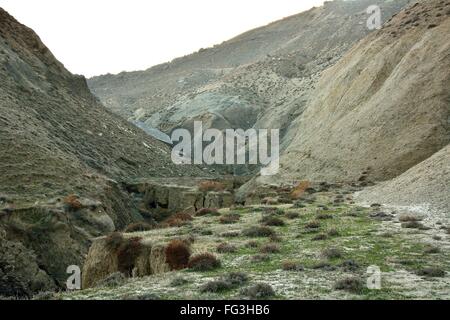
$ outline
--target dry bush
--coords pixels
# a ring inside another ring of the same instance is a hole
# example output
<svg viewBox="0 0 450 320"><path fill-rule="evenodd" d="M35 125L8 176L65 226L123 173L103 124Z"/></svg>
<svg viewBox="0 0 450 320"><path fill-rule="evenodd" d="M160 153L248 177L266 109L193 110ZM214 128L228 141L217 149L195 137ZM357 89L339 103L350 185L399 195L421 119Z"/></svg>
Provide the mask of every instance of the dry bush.
<svg viewBox="0 0 450 320"><path fill-rule="evenodd" d="M210 181L206 180L208 181L203 181L199 183L198 187L199 191L204 192L212 192L210 191L216 192L220 192L225 190L225 185L224 187L223 183L215 181Z"/></svg>
<svg viewBox="0 0 450 320"><path fill-rule="evenodd" d="M141 252L142 248L141 239L143 238L137 237L133 237L135 238L126 239L119 247L117 251L118 264L118 268L120 272L121 272L127 276L131 276L133 268L134 268L135 262Z"/></svg>
<svg viewBox="0 0 450 320"><path fill-rule="evenodd" d="M265 226L252 226L248 228L243 230L243 235L249 237L269 237L275 235L275 231L269 227Z"/></svg>
<svg viewBox="0 0 450 320"><path fill-rule="evenodd" d="M361 279L356 277L348 277L337 281L334 286L335 291L336 290L343 290L348 291L352 293L360 293L363 289L363 283Z"/></svg>
<svg viewBox="0 0 450 320"><path fill-rule="evenodd" d="M77 195L76 195L73 194L68 196L63 199L63 203L66 205L69 210L78 210L82 208L82 205Z"/></svg>
<svg viewBox="0 0 450 320"><path fill-rule="evenodd" d="M264 216L261 220L260 222L265 225L268 226L285 226L285 222L280 218L275 216Z"/></svg>
<svg viewBox="0 0 450 320"><path fill-rule="evenodd" d="M183 226L187 224L191 221L193 220L193 218L190 214L186 213L178 213L171 216L161 223L162 228L163 227L179 227Z"/></svg>
<svg viewBox="0 0 450 320"><path fill-rule="evenodd" d="M220 260L214 255L210 253L206 252L205 253L201 253L193 256L189 259L188 266L189 268L194 270L197 271L208 271L213 270L220 267L221 265Z"/></svg>
<svg viewBox="0 0 450 320"><path fill-rule="evenodd" d="M310 229L316 229L320 228L320 222L316 221L312 221L308 222L305 226L305 228Z"/></svg>
<svg viewBox="0 0 450 320"><path fill-rule="evenodd" d="M201 208L194 214L197 216L204 216L209 215L216 216L220 215L220 214L217 208Z"/></svg>
<svg viewBox="0 0 450 320"><path fill-rule="evenodd" d="M217 246L217 252L222 253L235 253L237 251L237 247L231 244L226 243L222 243Z"/></svg>
<svg viewBox="0 0 450 320"><path fill-rule="evenodd" d="M400 216L399 219L400 222L417 222L421 220L422 219L418 217L410 214L404 214Z"/></svg>
<svg viewBox="0 0 450 320"><path fill-rule="evenodd" d="M188 265L189 259L191 255L191 251L189 245L183 241L179 240L172 240L167 246L165 250L166 263L169 265L171 270L180 270L186 268Z"/></svg>
<svg viewBox="0 0 450 320"><path fill-rule="evenodd" d="M137 223L133 223L127 226L124 231L126 233L130 233L137 232L148 231L154 229L154 226L148 223L144 222L135 222Z"/></svg>
<svg viewBox="0 0 450 320"><path fill-rule="evenodd" d="M297 262L291 261L286 261L282 262L282 269L285 271L302 271L304 270L303 266L299 265Z"/></svg>
<svg viewBox="0 0 450 320"><path fill-rule="evenodd" d="M291 198L295 200L297 200L301 198L305 192L310 186L311 185L309 181L301 181L293 190L291 193Z"/></svg>
<svg viewBox="0 0 450 320"><path fill-rule="evenodd" d="M279 204L279 202L277 198L270 197L266 197L261 200L261 204L270 205L275 205Z"/></svg>
<svg viewBox="0 0 450 320"><path fill-rule="evenodd" d="M334 259L341 258L343 255L342 250L341 250L337 248L327 248L322 251L322 256L328 259Z"/></svg>
<svg viewBox="0 0 450 320"><path fill-rule="evenodd" d="M249 241L244 245L248 248L258 248L259 246L259 242L255 241Z"/></svg>
<svg viewBox="0 0 450 320"><path fill-rule="evenodd" d="M273 297L275 295L275 291L273 289L269 284L263 283L259 283L255 285L244 289L240 292L242 295L247 296L252 299L261 299Z"/></svg>
<svg viewBox="0 0 450 320"><path fill-rule="evenodd" d="M261 247L260 250L261 253L271 254L278 253L281 251L279 246L276 244L270 243Z"/></svg>
<svg viewBox="0 0 450 320"><path fill-rule="evenodd" d="M291 219L296 219L300 217L300 214L297 212L288 212L285 214L286 218Z"/></svg>
<svg viewBox="0 0 450 320"><path fill-rule="evenodd" d="M205 293L215 293L225 291L231 289L232 287L230 283L222 279L218 279L220 280L216 280L210 281L206 283L200 287L200 292Z"/></svg>
<svg viewBox="0 0 450 320"><path fill-rule="evenodd" d="M219 222L222 224L232 224L237 223L240 219L240 215L235 213L229 213L224 215L219 218Z"/></svg>

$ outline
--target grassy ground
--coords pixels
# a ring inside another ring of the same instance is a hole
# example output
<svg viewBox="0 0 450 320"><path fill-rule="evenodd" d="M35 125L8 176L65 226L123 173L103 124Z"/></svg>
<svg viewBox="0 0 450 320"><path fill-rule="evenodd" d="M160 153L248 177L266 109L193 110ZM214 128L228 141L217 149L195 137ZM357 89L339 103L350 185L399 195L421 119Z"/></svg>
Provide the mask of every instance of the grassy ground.
<svg viewBox="0 0 450 320"><path fill-rule="evenodd" d="M231 224L221 224L218 216L196 217L192 223L178 228L161 229L132 235L148 238L159 238L190 235L196 239L193 248L194 253L209 251L216 254L221 262L221 267L207 272L195 272L189 269L141 278L129 279L119 286L94 288L71 293L60 293L57 298L68 299L227 299L252 297L242 289L261 283L269 284L275 293L267 297L276 299L450 299L450 267L449 236L444 229L402 228L398 214L390 221L383 221L370 216L381 209L359 207L349 204L330 205L331 198L324 196L302 208L295 208L289 205L221 210L221 214L236 213L241 217L238 222ZM283 226L270 226L276 233L277 237L248 237L242 232L250 227L262 225L261 219L268 216L275 217L284 222ZM241 272L248 276L248 280L230 287L214 289L209 292L202 291L202 287L209 282L222 278L231 272ZM377 266L381 271L381 290L368 289L366 283L370 275L367 271L368 266ZM423 276L420 272L429 267L445 272L441 277ZM235 252L217 253L217 245L226 243L235 247ZM274 252L262 252L267 244ZM325 202L327 207L320 208Z"/></svg>

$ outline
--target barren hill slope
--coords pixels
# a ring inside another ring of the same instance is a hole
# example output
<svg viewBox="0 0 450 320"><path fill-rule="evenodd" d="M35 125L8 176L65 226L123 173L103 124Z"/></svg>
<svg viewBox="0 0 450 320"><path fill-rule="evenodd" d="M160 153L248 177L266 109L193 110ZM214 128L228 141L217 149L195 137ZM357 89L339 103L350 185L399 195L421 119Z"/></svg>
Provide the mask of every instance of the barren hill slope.
<svg viewBox="0 0 450 320"><path fill-rule="evenodd" d="M281 160L283 176L327 181L334 180L360 181L369 180L386 180L397 176L431 156L450 142L450 38L450 0L433 0L417 3L402 11L379 31L372 34L356 45L334 66L324 72L303 115L296 121L297 133Z"/></svg>
<svg viewBox="0 0 450 320"><path fill-rule="evenodd" d="M204 125L220 129L227 128L249 128L253 127L282 128L284 134L289 124L300 114L321 71L336 62L343 53L355 42L370 32L365 25L369 16L366 12L367 7L374 4L380 5L384 21L402 8L409 0L388 1L378 0L340 1L328 1L322 6L281 20L245 33L221 44L149 69L144 71L94 77L88 81L90 87L106 106L125 117L146 122L147 125L169 132L176 127L190 128L194 120L202 120Z"/></svg>
<svg viewBox="0 0 450 320"><path fill-rule="evenodd" d="M70 74L54 57L32 30L22 25L0 7L0 295L24 295L62 285L67 277L66 268L70 265L80 265L88 247L91 237L110 232L140 218L130 201L129 195L122 191L121 182L152 176L201 175L196 168L173 166L170 157L170 151L164 144L150 138L143 132L109 111L90 93L84 78Z"/></svg>

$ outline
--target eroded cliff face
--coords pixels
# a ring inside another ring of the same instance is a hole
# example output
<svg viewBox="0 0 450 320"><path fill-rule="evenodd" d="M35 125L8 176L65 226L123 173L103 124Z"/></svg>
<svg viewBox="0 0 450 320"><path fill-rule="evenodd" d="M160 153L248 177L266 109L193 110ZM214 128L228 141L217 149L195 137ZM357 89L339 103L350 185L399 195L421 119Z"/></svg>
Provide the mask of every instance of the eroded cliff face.
<svg viewBox="0 0 450 320"><path fill-rule="evenodd" d="M417 3L402 11L379 31L372 34L356 45L334 66L324 72L304 113L296 121L297 132L281 160L282 176L328 181L333 180L349 181L370 180L374 181L391 179L431 156L449 143L450 89L450 42L448 36L450 29L450 2L437 0Z"/></svg>

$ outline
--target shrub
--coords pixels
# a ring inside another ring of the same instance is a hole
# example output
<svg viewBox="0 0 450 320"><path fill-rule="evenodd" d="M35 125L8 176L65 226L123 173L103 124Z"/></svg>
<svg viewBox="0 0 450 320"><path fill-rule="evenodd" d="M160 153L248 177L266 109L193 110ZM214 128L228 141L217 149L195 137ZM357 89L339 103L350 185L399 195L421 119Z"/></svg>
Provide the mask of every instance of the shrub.
<svg viewBox="0 0 450 320"><path fill-rule="evenodd" d="M273 216L264 216L261 220L260 222L267 226L284 226L285 224L285 223L281 218Z"/></svg>
<svg viewBox="0 0 450 320"><path fill-rule="evenodd" d="M235 253L237 251L237 247L233 245L226 243L222 243L217 246L217 252L222 253Z"/></svg>
<svg viewBox="0 0 450 320"><path fill-rule="evenodd" d="M283 238L282 240L282 237L277 234L272 234L274 235L269 236L269 240L272 242L282 242Z"/></svg>
<svg viewBox="0 0 450 320"><path fill-rule="evenodd" d="M203 209L199 209L195 214L197 216L202 216L211 215L216 216L220 215L218 209L214 208L201 208Z"/></svg>
<svg viewBox="0 0 450 320"><path fill-rule="evenodd" d="M312 221L308 222L305 226L305 228L310 229L316 229L320 228L320 222L318 221Z"/></svg>
<svg viewBox="0 0 450 320"><path fill-rule="evenodd" d="M280 252L280 248L277 244L269 243L271 244L267 244L261 247L260 250L261 253L265 253L269 254L278 253Z"/></svg>
<svg viewBox="0 0 450 320"><path fill-rule="evenodd" d="M76 195L73 194L68 196L63 199L63 202L69 210L73 210L74 211L78 210L82 208L82 205L77 195Z"/></svg>
<svg viewBox="0 0 450 320"><path fill-rule="evenodd" d="M171 216L165 220L162 224L163 227L180 227L185 225L192 221L193 219L191 215L187 213L178 213Z"/></svg>
<svg viewBox="0 0 450 320"><path fill-rule="evenodd" d="M435 254L440 252L440 251L439 247L437 247L432 245L428 245L427 247L426 245L424 252L427 254Z"/></svg>
<svg viewBox="0 0 450 320"><path fill-rule="evenodd" d="M274 230L269 227L265 226L253 226L243 230L243 235L249 237L269 237L275 234Z"/></svg>
<svg viewBox="0 0 450 320"><path fill-rule="evenodd" d="M132 271L134 267L135 261L141 252L142 248L141 239L140 237L133 237L135 238L126 239L119 247L117 251L118 264L118 268L120 272L121 272L127 276L132 276Z"/></svg>
<svg viewBox="0 0 450 320"><path fill-rule="evenodd" d="M206 253L201 253L193 256L189 259L188 266L191 269L198 271L207 271L215 269L220 267L221 265L220 260L218 260L216 256L210 253L204 252Z"/></svg>
<svg viewBox="0 0 450 320"><path fill-rule="evenodd" d="M275 292L272 287L268 284L264 283L259 283L255 285L244 289L240 291L242 295L247 296L252 299L260 299L269 298L275 296Z"/></svg>
<svg viewBox="0 0 450 320"><path fill-rule="evenodd" d="M341 266L344 270L344 271L351 272L357 271L360 267L360 266L356 261L349 259L351 260L347 260L342 263Z"/></svg>
<svg viewBox="0 0 450 320"><path fill-rule="evenodd" d="M304 269L304 267L293 261L286 261L282 262L282 269L285 271L303 271Z"/></svg>
<svg viewBox="0 0 450 320"><path fill-rule="evenodd" d="M341 258L343 255L342 251L340 249L336 248L328 248L322 251L322 256L329 259L334 259Z"/></svg>
<svg viewBox="0 0 450 320"><path fill-rule="evenodd" d="M254 262L259 263L257 262L262 262L270 260L270 259L269 255L265 254L257 254L259 255L255 255L251 257L251 261Z"/></svg>
<svg viewBox="0 0 450 320"><path fill-rule="evenodd" d="M223 278L223 280L227 281L229 283L233 286L239 286L248 282L249 277L248 276L248 275L242 272L233 272L226 274Z"/></svg>
<svg viewBox="0 0 450 320"><path fill-rule="evenodd" d="M300 214L296 212L289 212L284 215L289 219L295 219L299 218Z"/></svg>
<svg viewBox="0 0 450 320"><path fill-rule="evenodd" d="M332 228L328 230L328 235L332 237L337 236L339 236L339 233L337 229L333 228Z"/></svg>
<svg viewBox="0 0 450 320"><path fill-rule="evenodd" d="M291 193L291 198L295 200L297 200L301 198L305 192L310 186L310 182L308 181L301 181L293 190Z"/></svg>
<svg viewBox="0 0 450 320"><path fill-rule="evenodd" d="M240 232L238 231L231 231L222 233L221 232L221 236L227 238L231 238L238 237L240 236Z"/></svg>
<svg viewBox="0 0 450 320"><path fill-rule="evenodd" d="M418 217L410 214L404 214L400 216L399 219L400 222L410 222L418 221L422 220Z"/></svg>
<svg viewBox="0 0 450 320"><path fill-rule="evenodd" d="M321 220L333 219L333 216L329 214L321 213L320 213L316 215L316 219Z"/></svg>
<svg viewBox="0 0 450 320"><path fill-rule="evenodd" d="M432 277L445 277L446 273L444 269L436 267L426 267L417 271L417 273L419 276Z"/></svg>
<svg viewBox="0 0 450 320"><path fill-rule="evenodd" d="M343 290L348 291L352 293L360 293L363 289L363 283L361 279L354 277L348 277L337 281L334 285L334 289L337 290Z"/></svg>
<svg viewBox="0 0 450 320"><path fill-rule="evenodd" d="M421 223L417 221L409 221L401 224L402 229L403 228L412 229L423 229L424 227L425 226Z"/></svg>
<svg viewBox="0 0 450 320"><path fill-rule="evenodd" d="M293 208L304 208L307 206L300 201L296 201L295 203L294 201Z"/></svg>
<svg viewBox="0 0 450 320"><path fill-rule="evenodd" d="M256 241L248 241L245 246L249 248L255 248L259 247L259 243Z"/></svg>
<svg viewBox="0 0 450 320"><path fill-rule="evenodd" d="M125 240L120 232L114 232L110 234L105 238L107 248L111 250L117 250L122 244Z"/></svg>
<svg viewBox="0 0 450 320"><path fill-rule="evenodd" d="M239 221L240 219L240 215L235 213L228 213L230 214L226 214L220 217L219 220L221 224L233 224Z"/></svg>
<svg viewBox="0 0 450 320"><path fill-rule="evenodd" d="M181 286L188 283L189 281L186 279L182 277L177 277L173 279L170 284L172 287L176 287Z"/></svg>
<svg viewBox="0 0 450 320"><path fill-rule="evenodd" d="M199 183L198 189L202 192L208 192L212 191L217 192L224 191L225 188L223 184L219 182L215 181L203 181Z"/></svg>
<svg viewBox="0 0 450 320"><path fill-rule="evenodd" d="M314 241L320 241L325 240L327 239L327 235L325 234L321 234L323 233L315 235L312 239Z"/></svg>
<svg viewBox="0 0 450 320"><path fill-rule="evenodd" d="M151 230L155 227L154 226L148 223L144 222L137 222L129 225L125 228L124 232L127 233L139 232Z"/></svg>
<svg viewBox="0 0 450 320"><path fill-rule="evenodd" d="M180 240L172 240L167 246L165 250L166 263L170 266L171 270L180 270L185 268L188 266L189 260L191 253L190 247L184 242Z"/></svg>
<svg viewBox="0 0 450 320"><path fill-rule="evenodd" d="M214 293L223 291L231 289L231 287L230 283L224 280L214 280L206 283L200 287L200 291L204 293L209 292Z"/></svg>

